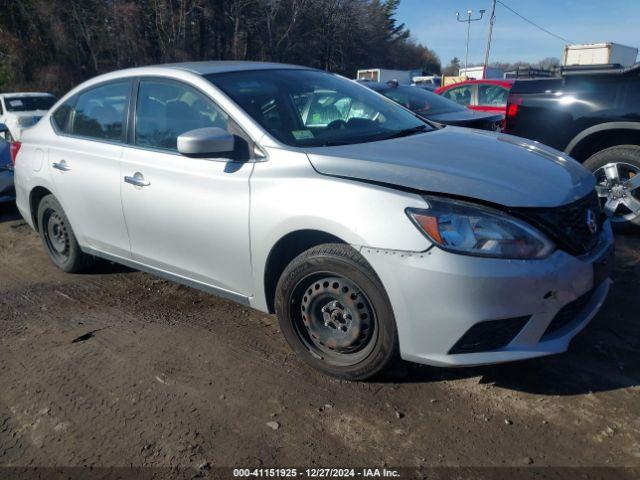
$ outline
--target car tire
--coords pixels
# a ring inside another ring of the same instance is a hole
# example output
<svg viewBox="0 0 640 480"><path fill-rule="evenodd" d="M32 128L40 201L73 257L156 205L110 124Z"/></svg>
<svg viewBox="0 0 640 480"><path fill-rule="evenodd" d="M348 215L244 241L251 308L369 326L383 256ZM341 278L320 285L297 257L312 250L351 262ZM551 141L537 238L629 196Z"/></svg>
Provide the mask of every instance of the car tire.
<svg viewBox="0 0 640 480"><path fill-rule="evenodd" d="M324 244L312 248L299 255L286 267L279 280L276 291L275 308L285 338L296 353L312 366L332 376L348 380L363 380L375 377L398 358L397 330L391 304L379 278L365 259L353 248L344 244Z"/></svg>
<svg viewBox="0 0 640 480"><path fill-rule="evenodd" d="M584 162L584 166L594 173L598 182L599 196L610 218L614 230L618 233L640 233L640 187L631 188L628 183L629 179L640 174L640 146L632 145L622 145L608 148L594 154ZM618 182L607 178L605 167L609 169L611 165L615 165L615 174L609 174L618 177ZM610 208L606 208L607 203L611 206L618 204L612 215ZM625 197L619 197L622 193Z"/></svg>
<svg viewBox="0 0 640 480"><path fill-rule="evenodd" d="M37 218L38 230L48 256L57 267L67 273L78 273L88 270L94 263L94 257L82 252L63 208L54 196L50 194L42 198L38 206Z"/></svg>

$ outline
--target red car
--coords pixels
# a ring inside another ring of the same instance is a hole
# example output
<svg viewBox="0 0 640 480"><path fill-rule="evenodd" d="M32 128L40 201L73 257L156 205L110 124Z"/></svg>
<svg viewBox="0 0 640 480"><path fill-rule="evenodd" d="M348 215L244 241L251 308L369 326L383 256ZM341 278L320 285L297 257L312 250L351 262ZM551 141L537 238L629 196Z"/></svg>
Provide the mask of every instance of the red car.
<svg viewBox="0 0 640 480"><path fill-rule="evenodd" d="M485 79L481 80L469 80L439 88L434 92L467 107L474 110L505 114L506 112L506 105L509 92L513 85L514 80L508 79Z"/></svg>

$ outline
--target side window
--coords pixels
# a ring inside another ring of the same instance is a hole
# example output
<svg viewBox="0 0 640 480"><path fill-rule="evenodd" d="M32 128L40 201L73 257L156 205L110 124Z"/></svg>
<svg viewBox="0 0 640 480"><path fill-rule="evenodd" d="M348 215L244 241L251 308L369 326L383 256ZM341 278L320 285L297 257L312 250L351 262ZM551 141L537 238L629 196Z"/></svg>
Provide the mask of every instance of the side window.
<svg viewBox="0 0 640 480"><path fill-rule="evenodd" d="M478 90L478 105L485 106L489 106L502 107L506 106L509 91L505 88L497 85L479 85Z"/></svg>
<svg viewBox="0 0 640 480"><path fill-rule="evenodd" d="M56 127L59 132L65 133L69 133L69 121L71 117L71 113L73 109L74 99L69 100L59 107L56 110L52 115L52 120Z"/></svg>
<svg viewBox="0 0 640 480"><path fill-rule="evenodd" d="M183 133L199 128L218 127L229 131L229 118L207 97L188 86L165 82L148 80L140 82L139 87L136 111L135 144L139 146L177 151L177 137Z"/></svg>
<svg viewBox="0 0 640 480"><path fill-rule="evenodd" d="M4 101L0 100L0 115L2 115L4 113L3 108L2 102Z"/></svg>
<svg viewBox="0 0 640 480"><path fill-rule="evenodd" d="M118 141L122 140L123 124L130 88L129 82L122 82L99 86L83 93L78 96L74 112L70 134L99 139Z"/></svg>
<svg viewBox="0 0 640 480"><path fill-rule="evenodd" d="M473 85L465 85L448 90L441 95L445 97L462 105L467 106L471 105L472 93Z"/></svg>

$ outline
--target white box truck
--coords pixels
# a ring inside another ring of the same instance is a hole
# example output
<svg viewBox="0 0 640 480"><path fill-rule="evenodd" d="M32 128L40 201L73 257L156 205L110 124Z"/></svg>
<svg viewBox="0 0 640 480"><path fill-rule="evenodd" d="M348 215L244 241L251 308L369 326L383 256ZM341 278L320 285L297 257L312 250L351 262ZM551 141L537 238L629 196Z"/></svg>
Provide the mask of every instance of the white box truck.
<svg viewBox="0 0 640 480"><path fill-rule="evenodd" d="M411 84L412 78L414 71L393 70L391 69L373 68L375 69L365 69L357 71L357 80L365 80L383 83L393 80L397 80L399 84L404 84L408 85Z"/></svg>
<svg viewBox="0 0 640 480"><path fill-rule="evenodd" d="M636 61L638 53L638 48L618 44L610 42L602 43L568 45L564 47L563 66L582 65L594 65L617 64L626 67L634 65Z"/></svg>
<svg viewBox="0 0 640 480"><path fill-rule="evenodd" d="M458 76L476 80L487 79L502 79L504 75L503 70L493 67L486 67L486 69L482 66L475 66L477 67L460 68L459 71Z"/></svg>

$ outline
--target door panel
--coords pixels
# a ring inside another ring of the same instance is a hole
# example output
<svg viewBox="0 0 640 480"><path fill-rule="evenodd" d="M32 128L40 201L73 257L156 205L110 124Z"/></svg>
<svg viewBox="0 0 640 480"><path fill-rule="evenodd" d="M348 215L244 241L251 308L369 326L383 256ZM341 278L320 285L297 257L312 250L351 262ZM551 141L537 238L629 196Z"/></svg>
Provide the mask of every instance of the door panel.
<svg viewBox="0 0 640 480"><path fill-rule="evenodd" d="M126 258L130 258L130 247L120 201L120 160L123 150L121 142L131 83L125 81L91 88L78 96L74 106L65 104L54 113L54 123L60 134L49 150L49 166L56 189L56 194L68 217L80 244L108 253Z"/></svg>
<svg viewBox="0 0 640 480"><path fill-rule="evenodd" d="M120 157L124 147L115 145L101 144L96 148L94 142L69 138L65 138L61 146L49 149L49 161L58 199L67 215L80 243L112 254L129 258L130 248L123 217L120 199ZM55 164L63 169L54 168Z"/></svg>
<svg viewBox="0 0 640 480"><path fill-rule="evenodd" d="M254 164L189 158L174 154L133 148L125 148L122 165L122 201L131 244L132 259L146 265L194 280L249 296L252 285L249 238L249 179ZM133 176L140 173L148 186L138 186L124 182L124 176Z"/></svg>
<svg viewBox="0 0 640 480"><path fill-rule="evenodd" d="M254 163L238 161L249 149L243 139L236 137L236 145L243 148L229 154L237 161L227 158L208 159L184 157L177 152L176 144L178 135L194 129L209 127L223 128L236 135L240 129L209 98L188 85L171 81L142 79L137 89L135 131L130 137L135 145L125 147L121 170L122 203L131 246L132 259L148 266L246 296L251 295L252 285L249 234L250 177Z"/></svg>

